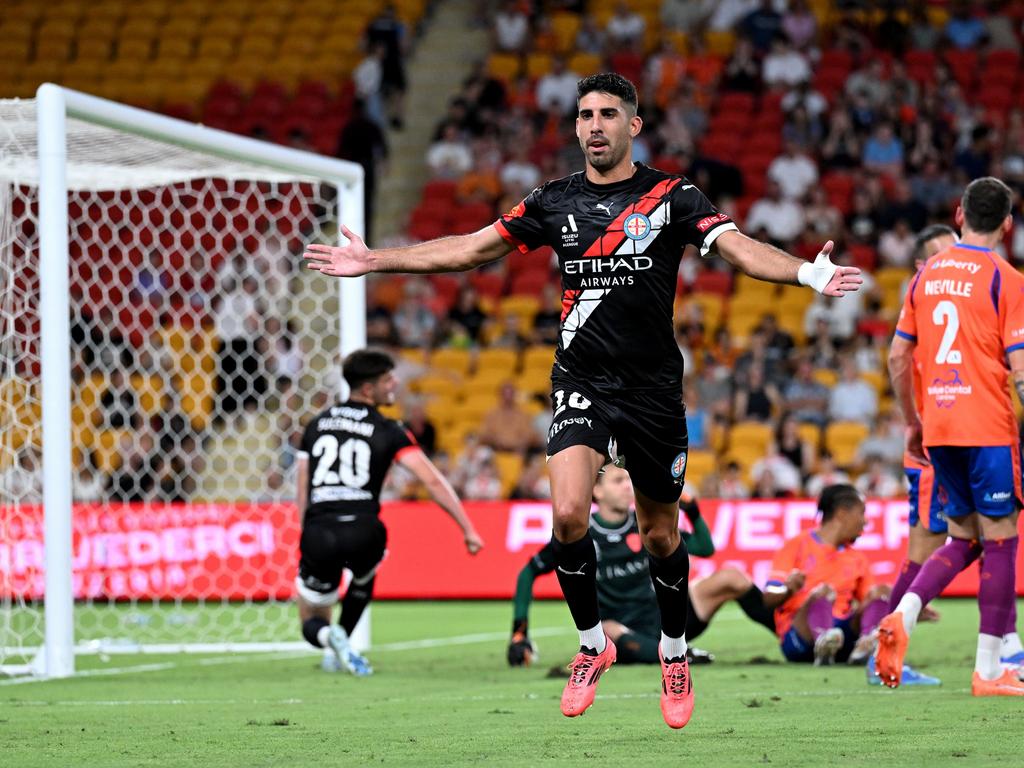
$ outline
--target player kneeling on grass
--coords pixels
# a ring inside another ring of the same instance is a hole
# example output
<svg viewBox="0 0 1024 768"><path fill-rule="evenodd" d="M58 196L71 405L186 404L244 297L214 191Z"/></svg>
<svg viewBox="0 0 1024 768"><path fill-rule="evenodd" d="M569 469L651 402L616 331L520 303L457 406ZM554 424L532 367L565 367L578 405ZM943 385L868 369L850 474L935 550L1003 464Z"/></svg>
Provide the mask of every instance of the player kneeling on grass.
<svg viewBox="0 0 1024 768"><path fill-rule="evenodd" d="M787 660L795 662L812 662L816 665L831 664L836 660L864 664L875 648L875 628L888 609L889 585L872 585L867 557L851 547L865 528L865 502L856 489L849 485L833 485L824 489L819 500L820 525L785 542L773 560L771 574L765 590L765 604L775 608L775 622L782 652Z"/></svg>
<svg viewBox="0 0 1024 768"><path fill-rule="evenodd" d="M387 531L379 517L379 494L391 462L397 461L423 483L430 495L461 527L468 552L474 555L484 546L452 488L418 446L412 435L402 424L379 413L377 407L394 403L397 384L392 357L376 350L361 350L351 353L343 362L343 375L351 391L348 400L324 410L309 422L304 432L297 461L297 504L301 520L300 561L296 583L302 634L311 645L332 650L336 665L360 677L373 674L368 661L351 647L348 639L372 597L376 570L385 555ZM352 579L343 598L339 625L331 625L331 610L337 601L343 568L352 571ZM312 475L308 469L311 458L316 462Z"/></svg>
<svg viewBox="0 0 1024 768"><path fill-rule="evenodd" d="M597 593L605 633L618 647L618 663L659 663L660 615L650 576L647 556L642 546L636 516L633 510L634 493L628 472L610 464L598 477L593 490L597 509L590 519L590 532L597 554ZM774 632L773 612L765 607L762 594L743 573L733 568L725 568L689 585L690 610L685 635L689 641L702 634L719 608L734 598L749 617ZM508 650L508 661L511 666L529 665L536 651L528 635L528 615L534 581L540 575L554 571L557 565L553 544L549 543L528 561L518 576L515 595L513 633ZM714 555L714 544L695 500L684 495L680 506L692 525L693 533L682 532L681 536L689 553L701 558ZM687 646L688 663L706 663L714 659L709 654Z"/></svg>

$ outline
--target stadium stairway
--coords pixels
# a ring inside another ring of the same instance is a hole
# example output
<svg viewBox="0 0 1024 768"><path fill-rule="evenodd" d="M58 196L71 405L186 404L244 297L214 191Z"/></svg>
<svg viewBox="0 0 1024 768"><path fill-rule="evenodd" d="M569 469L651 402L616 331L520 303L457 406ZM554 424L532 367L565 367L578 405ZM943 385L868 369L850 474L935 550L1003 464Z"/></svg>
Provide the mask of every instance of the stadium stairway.
<svg viewBox="0 0 1024 768"><path fill-rule="evenodd" d="M475 0L444 0L437 7L407 64L408 91L406 95L404 131L388 130L389 156L386 174L379 180L375 215L371 230L377 243L404 232L409 213L418 203L422 185L429 180L425 157L437 124L446 112L448 99L459 91L462 82L470 73L474 62L485 58L489 49L488 30L473 24L477 13Z"/></svg>

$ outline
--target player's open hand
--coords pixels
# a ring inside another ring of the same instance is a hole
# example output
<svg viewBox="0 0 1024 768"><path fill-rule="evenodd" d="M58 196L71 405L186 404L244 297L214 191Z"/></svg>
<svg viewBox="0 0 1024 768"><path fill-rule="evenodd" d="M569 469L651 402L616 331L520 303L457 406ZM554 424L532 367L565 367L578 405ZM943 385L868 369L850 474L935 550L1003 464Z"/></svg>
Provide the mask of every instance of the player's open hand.
<svg viewBox="0 0 1024 768"><path fill-rule="evenodd" d="M471 530L465 533L464 540L467 551L471 555L475 555L483 549L484 543L482 539L475 530Z"/></svg>
<svg viewBox="0 0 1024 768"><path fill-rule="evenodd" d="M307 268L321 272L322 274L339 277L354 277L364 275L371 271L370 260L370 251L361 238L342 224L341 232L349 241L345 246L334 246L313 243L307 246L302 258L307 259Z"/></svg>
<svg viewBox="0 0 1024 768"><path fill-rule="evenodd" d="M791 594L795 594L801 590L806 580L806 575L802 572L797 570L793 570L786 579L785 585Z"/></svg>
<svg viewBox="0 0 1024 768"><path fill-rule="evenodd" d="M908 456L915 461L927 466L930 465L930 461L925 453L923 446L923 431L922 426L919 420L915 419L912 424L908 424L905 428L905 446Z"/></svg>
<svg viewBox="0 0 1024 768"><path fill-rule="evenodd" d="M843 296L847 293L858 290L863 282L859 268L837 265L832 262L830 256L834 246L833 241L828 240L817 255L814 262L801 265L798 274L798 280L801 284L808 285L818 292L826 296L839 297Z"/></svg>

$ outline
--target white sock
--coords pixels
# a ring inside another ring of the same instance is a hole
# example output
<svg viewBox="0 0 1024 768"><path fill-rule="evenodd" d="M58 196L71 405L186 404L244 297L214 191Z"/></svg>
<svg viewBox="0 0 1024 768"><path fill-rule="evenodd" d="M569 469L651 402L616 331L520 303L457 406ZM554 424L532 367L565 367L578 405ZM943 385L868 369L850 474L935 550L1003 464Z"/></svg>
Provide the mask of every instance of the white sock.
<svg viewBox="0 0 1024 768"><path fill-rule="evenodd" d="M1017 632L1011 632L1003 635L1001 643L1001 655L1005 658L1024 651L1020 637Z"/></svg>
<svg viewBox="0 0 1024 768"><path fill-rule="evenodd" d="M662 631L660 645L662 654L665 659L671 659L684 658L687 650L687 645L684 633L683 637L675 638L671 638Z"/></svg>
<svg viewBox="0 0 1024 768"><path fill-rule="evenodd" d="M910 635L916 626L920 612L922 608L922 602L920 598L916 593L908 592L904 594L896 608L896 612L901 612L903 620L904 628L908 636Z"/></svg>
<svg viewBox="0 0 1024 768"><path fill-rule="evenodd" d="M317 640L318 644L322 647L328 647L328 640L331 629L329 625L320 629L317 634Z"/></svg>
<svg viewBox="0 0 1024 768"><path fill-rule="evenodd" d="M586 630L579 630L580 642L580 646L595 649L598 653L602 653L605 649L606 645L606 638L601 622L591 628Z"/></svg>
<svg viewBox="0 0 1024 768"><path fill-rule="evenodd" d="M1000 650L1002 638L986 634L978 634L975 670L983 680L994 680L1002 675L1002 668L1000 662Z"/></svg>

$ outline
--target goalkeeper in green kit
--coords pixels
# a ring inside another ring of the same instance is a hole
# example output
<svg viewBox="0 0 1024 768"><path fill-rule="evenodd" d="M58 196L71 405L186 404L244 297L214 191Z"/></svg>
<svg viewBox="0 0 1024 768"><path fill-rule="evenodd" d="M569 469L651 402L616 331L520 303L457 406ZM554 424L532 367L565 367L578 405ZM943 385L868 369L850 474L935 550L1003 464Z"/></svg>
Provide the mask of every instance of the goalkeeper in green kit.
<svg viewBox="0 0 1024 768"><path fill-rule="evenodd" d="M598 477L592 493L598 509L590 518L590 533L597 550L597 591L604 632L618 647L618 663L659 663L658 650L661 632L658 605L649 573L647 556L642 546L633 505L633 490L628 471L609 464ZM745 574L734 568L723 568L705 578L689 584L690 612L687 618L685 638L690 642L705 630L718 609L730 600L736 600L747 616L774 634L774 612L765 608L762 593ZM557 564L550 543L530 559L519 574L515 591L513 634L508 650L508 661L511 666L530 665L536 652L528 636L528 615L535 578L554 570ZM681 534L691 556L708 557L714 554L714 545L707 525L700 515L697 501L684 495L679 504L694 532ZM706 663L714 659L710 654L690 648L690 663Z"/></svg>

